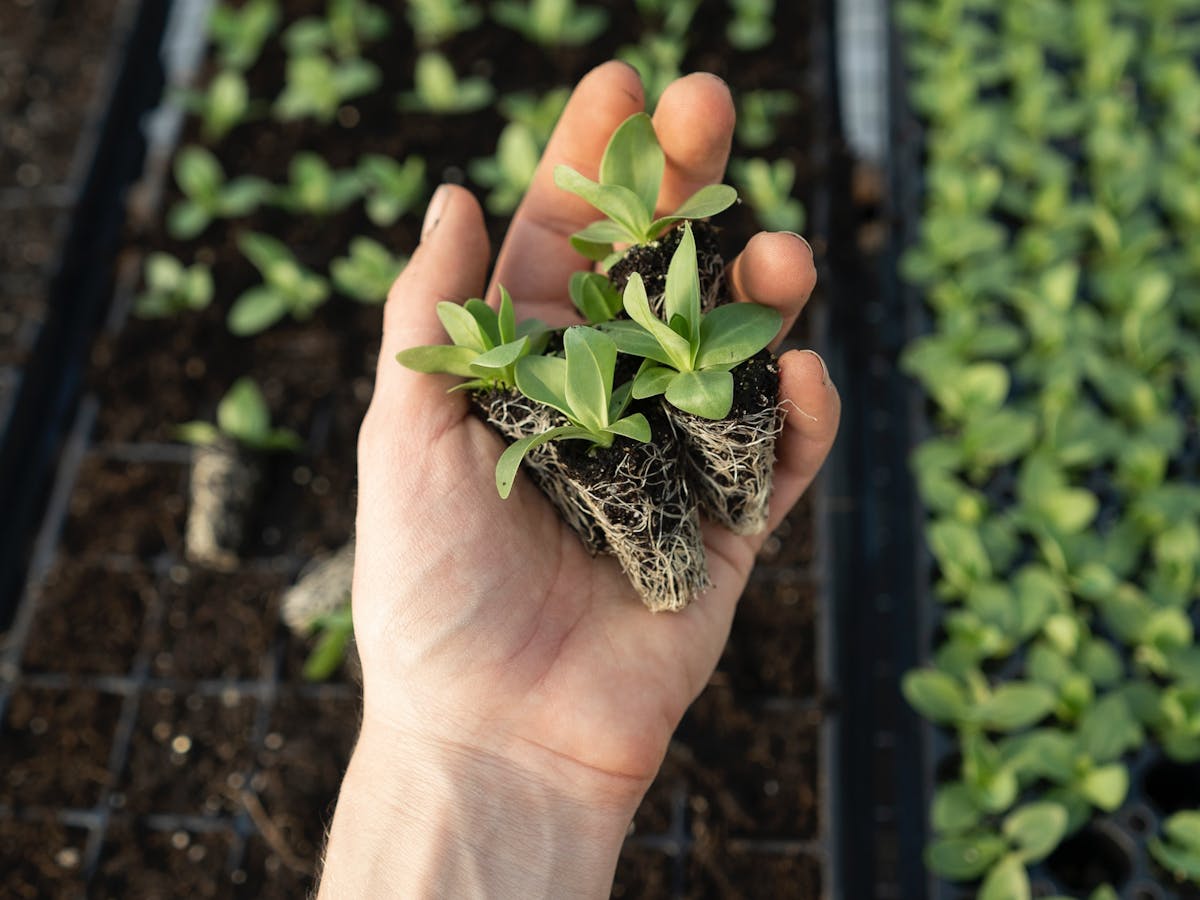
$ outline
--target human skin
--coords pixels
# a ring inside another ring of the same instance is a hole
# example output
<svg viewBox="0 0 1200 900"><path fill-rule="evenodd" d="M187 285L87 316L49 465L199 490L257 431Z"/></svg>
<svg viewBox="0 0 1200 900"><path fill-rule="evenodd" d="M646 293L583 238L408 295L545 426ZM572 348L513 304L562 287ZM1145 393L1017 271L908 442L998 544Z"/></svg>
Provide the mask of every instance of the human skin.
<svg viewBox="0 0 1200 900"><path fill-rule="evenodd" d="M441 186L430 203L419 248L389 294L375 391L360 434L357 542L352 611L365 691L362 729L338 798L319 893L319 897L607 897L628 823L664 759L669 739L686 709L704 687L724 647L739 598L766 534L745 537L705 522L704 535L713 586L680 613L652 614L645 609L612 557L592 558L534 485L521 475L508 501L496 494L492 470L505 444L470 413L463 393L445 393L456 379L413 372L394 362L398 350L445 341L434 305L484 295L495 304L501 282L513 295L519 318L535 316L556 327L579 321L564 289L571 273L589 264L569 247L568 236L599 217L584 201L553 186L553 168L564 163L594 179L606 141L619 122L644 108L641 84L631 67L612 61L593 70L576 87L506 238L488 285L489 243L478 202L462 187ZM701 72L677 80L662 94L653 121L667 159L660 215L706 184L721 181L731 145L735 114L727 86ZM839 398L818 355L792 350L780 357L780 397L788 411L778 446L769 526L777 526L816 475L835 438ZM796 235L762 233L753 237L727 272L733 295L780 309L787 333L817 281L810 247Z"/></svg>

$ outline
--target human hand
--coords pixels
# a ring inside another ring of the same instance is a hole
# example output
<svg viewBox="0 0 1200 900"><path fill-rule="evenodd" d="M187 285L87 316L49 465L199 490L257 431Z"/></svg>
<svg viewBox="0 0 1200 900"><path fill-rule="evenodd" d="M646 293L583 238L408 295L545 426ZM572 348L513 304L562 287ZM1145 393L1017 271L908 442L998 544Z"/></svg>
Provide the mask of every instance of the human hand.
<svg viewBox="0 0 1200 900"><path fill-rule="evenodd" d="M486 888L491 893L606 894L627 824L660 765L672 733L686 708L706 684L726 641L736 605L766 533L745 538L706 522L704 535L713 587L680 613L649 614L612 557L592 558L534 485L522 476L508 501L498 498L491 473L504 441L469 413L466 395L445 392L455 379L409 372L393 360L399 349L445 341L434 305L482 295L490 256L479 204L465 189L443 185L430 204L420 246L389 295L375 393L359 439L360 490L353 614L365 689L363 728L335 819L322 893L349 890L357 820L371 816L380 854L390 842L411 849L405 860L392 857L376 875L394 889L456 885L455 894ZM564 289L572 272L588 264L569 247L568 236L599 216L583 201L553 186L553 168L562 162L594 178L606 141L618 123L644 107L640 83L629 66L608 62L585 77L572 95L504 243L487 296L494 304L501 282L513 296L520 318L536 316L554 327L578 321ZM733 132L734 107L723 81L698 73L675 81L663 94L653 121L668 161L659 206L671 209L701 186L722 180ZM779 523L814 477L834 440L840 403L821 360L810 352L791 351L780 358L781 398L790 410L778 446L769 527ZM762 233L754 237L727 272L735 298L774 306L783 313L785 334L816 284L811 249L794 235ZM437 831L437 849L426 846L417 862L412 849Z"/></svg>

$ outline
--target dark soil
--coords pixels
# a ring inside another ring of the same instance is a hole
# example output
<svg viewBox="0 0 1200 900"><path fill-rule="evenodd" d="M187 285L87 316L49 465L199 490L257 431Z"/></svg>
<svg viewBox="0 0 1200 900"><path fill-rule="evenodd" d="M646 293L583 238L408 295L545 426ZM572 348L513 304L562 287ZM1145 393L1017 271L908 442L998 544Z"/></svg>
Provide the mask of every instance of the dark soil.
<svg viewBox="0 0 1200 900"><path fill-rule="evenodd" d="M38 611L12 690L0 680L0 895L20 897L79 896L187 896L298 897L308 890L336 790L358 726L358 689L345 673L317 692L299 678L310 643L286 633L278 621L278 597L306 559L341 546L354 530L357 432L371 395L382 311L334 295L307 323L287 321L252 339L231 338L223 323L231 301L259 278L235 247L239 233L270 231L290 246L303 263L322 273L355 234L407 253L418 243L420 209L388 228L376 228L357 205L324 220L265 209L236 224L217 223L196 241L178 243L147 222L130 234L131 250L161 249L212 265L219 294L207 311L166 322L132 320L93 346L88 384L101 404L90 451L77 475L58 555L44 587L32 595ZM819 836L814 595L803 573L813 562L812 509L803 505L763 549L769 568L752 582L719 672L692 712L638 814L616 875L615 897L709 897L787 896L820 883L820 865L804 853L765 854L759 841L806 842ZM400 24L394 37L367 51L384 73L383 90L354 104L340 125L253 123L237 128L213 149L227 171L279 179L298 149L319 151L337 167L370 152L427 158L431 180L463 180L467 160L491 153L503 122L495 110L464 117L398 115L392 96L411 86L412 40ZM193 419L210 420L230 383L248 373L262 386L275 422L304 436L303 453L273 459L237 573L212 573L183 561L188 456L174 441L174 426ZM710 68L740 89L792 88L807 106L783 123L773 151L797 162L801 199L810 202L821 174L807 153L815 120L807 55L813 27L804 4L777 4L777 39L765 52L730 52L716 23L726 18L726 0L702 0L685 69ZM460 74L488 74L501 93L567 84L654 25L635 15L632 0L606 0L614 21L605 37L585 49L547 52L500 28L481 28L444 46ZM100 20L114 4L66 0L41 6L73 15L74 32L31 30L25 6L0 5L0 130L36 106L10 75L62 64L59 56L35 57L45 34L76 48L102 45ZM63 119L21 122L18 151L0 148L0 177L55 178L66 158L53 149ZM54 219L40 237L32 226L2 250L29 271L53 259ZM724 213L716 241L729 259L756 228L747 208ZM272 47L250 74L254 95L272 97L283 73L283 53ZM65 828L49 819L65 808L104 813L90 832ZM19 333L36 308L0 309L0 335ZM324 0L288 0L288 18L324 9ZM46 823L17 821L11 808L46 814ZM74 70L55 82L67 99L77 87ZM495 250L507 222L490 217ZM163 211L179 196L168 178ZM596 464L575 441L580 467ZM185 127L184 143L199 139L194 121ZM46 147L33 157L23 134ZM90 864L83 849L89 842L101 852Z"/></svg>
<svg viewBox="0 0 1200 900"><path fill-rule="evenodd" d="M733 404L727 418L735 419L758 413L773 406L778 402L779 386L779 368L773 353L769 350L765 349L732 370L734 381L734 397Z"/></svg>
<svg viewBox="0 0 1200 900"><path fill-rule="evenodd" d="M608 270L608 275L617 291L623 292L631 275L636 272L641 276L651 303L651 309L661 315L661 307L655 305L653 298L661 296L665 290L666 277L671 260L683 235L682 227L677 227L670 230L656 241L645 245L636 245L628 249L619 261ZM704 308L708 309L729 299L724 289L725 261L722 257L717 226L702 222L694 222L692 228L696 244L701 296Z"/></svg>

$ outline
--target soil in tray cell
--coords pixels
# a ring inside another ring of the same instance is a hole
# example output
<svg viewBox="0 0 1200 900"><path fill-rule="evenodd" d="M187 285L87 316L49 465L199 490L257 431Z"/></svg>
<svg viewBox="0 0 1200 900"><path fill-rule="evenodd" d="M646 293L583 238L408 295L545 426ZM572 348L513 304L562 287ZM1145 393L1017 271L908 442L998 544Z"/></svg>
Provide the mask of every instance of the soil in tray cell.
<svg viewBox="0 0 1200 900"><path fill-rule="evenodd" d="M64 562L53 568L37 593L35 600L37 610L22 660L22 668L28 672L66 672L74 674L124 675L130 672L141 644L147 609L153 601L153 583L149 574L140 569L120 571L93 564Z"/></svg>
<svg viewBox="0 0 1200 900"><path fill-rule="evenodd" d="M276 622L278 597L286 581L281 575L247 571L225 574L181 566L171 568L162 590L164 604L161 620L149 643L152 676L162 678L255 680L263 675Z"/></svg>
<svg viewBox="0 0 1200 900"><path fill-rule="evenodd" d="M773 533L768 536L758 556L759 563L786 568L805 569L813 564L815 549L812 527L814 514L810 500L806 495Z"/></svg>
<svg viewBox="0 0 1200 900"><path fill-rule="evenodd" d="M81 868L88 833L85 829L70 828L54 822L26 822L0 819L0 896L17 900L72 900L83 895Z"/></svg>
<svg viewBox="0 0 1200 900"><path fill-rule="evenodd" d="M63 808L90 809L100 801L103 790L110 783L109 760L122 702L122 697L89 690L65 690L22 687L13 692L0 735L0 804L17 808L36 806Z"/></svg>
<svg viewBox="0 0 1200 900"><path fill-rule="evenodd" d="M128 756L127 767L120 780L121 805L136 813L166 813L208 815L234 812L241 809L240 788L244 786L252 755L249 742L257 702L230 689L219 696L183 695L164 689L143 693Z"/></svg>
<svg viewBox="0 0 1200 900"><path fill-rule="evenodd" d="M138 823L120 821L112 824L107 833L98 869L91 882L89 896L95 900L124 900L128 898L162 898L177 897L204 898L229 896L229 883L226 868L233 836L228 831L190 832L182 829L162 831L153 830Z"/></svg>
<svg viewBox="0 0 1200 900"><path fill-rule="evenodd" d="M55 261L55 252L66 225L67 212L61 209L26 202L11 208L0 209L0 215L4 223L4 240L0 242L0 273L8 277L26 278L46 275ZM0 124L0 129L9 130L15 126L10 122ZM10 154L0 160L0 170L6 165Z"/></svg>
<svg viewBox="0 0 1200 900"><path fill-rule="evenodd" d="M688 888L686 896L695 900L719 898L734 900L810 900L822 896L822 866L818 860L802 855L751 852L697 844L693 848L688 867Z"/></svg>
<svg viewBox="0 0 1200 900"><path fill-rule="evenodd" d="M728 679L729 685L741 696L776 696L794 698L813 697L816 692L816 593L807 579L792 573L781 573L775 576L752 580L740 600L729 640L717 670Z"/></svg>
<svg viewBox="0 0 1200 900"><path fill-rule="evenodd" d="M689 803L693 836L698 840L716 834L737 838L790 840L815 838L818 825L817 777L820 712L774 711L753 708L722 685L711 684L687 713L676 738L683 752L690 754L689 775L695 788Z"/></svg>
<svg viewBox="0 0 1200 900"><path fill-rule="evenodd" d="M76 559L113 554L138 557L144 560L166 550L181 553L184 522L186 469L181 464L138 462L108 458L95 454L85 458L77 476L62 541L64 553Z"/></svg>
<svg viewBox="0 0 1200 900"><path fill-rule="evenodd" d="M271 718L270 728L257 755L258 769L251 783L259 798L265 815L272 822L278 850L313 866L323 845L323 835L332 815L333 805L358 732L360 702L350 693L315 696L289 692L281 695Z"/></svg>
<svg viewBox="0 0 1200 900"><path fill-rule="evenodd" d="M639 847L627 844L622 850L617 866L611 894L612 898L629 898L633 900L665 900L674 896L673 884L676 859L662 851Z"/></svg>
<svg viewBox="0 0 1200 900"><path fill-rule="evenodd" d="M0 279L0 366L20 366L25 364L45 315L45 283L35 275L12 279Z"/></svg>

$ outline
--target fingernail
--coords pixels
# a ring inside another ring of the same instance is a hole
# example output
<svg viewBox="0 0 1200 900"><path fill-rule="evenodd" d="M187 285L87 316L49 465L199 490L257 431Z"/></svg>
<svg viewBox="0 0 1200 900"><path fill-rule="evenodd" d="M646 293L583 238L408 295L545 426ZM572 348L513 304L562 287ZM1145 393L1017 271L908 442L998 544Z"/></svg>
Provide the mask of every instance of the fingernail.
<svg viewBox="0 0 1200 900"><path fill-rule="evenodd" d="M811 255L815 258L815 254L811 244L801 235L795 232L789 231L784 231L783 234L787 234L796 238L802 242L808 249Z"/></svg>
<svg viewBox="0 0 1200 900"><path fill-rule="evenodd" d="M817 360L820 365L822 372L822 382L823 386L828 386L832 383L828 368L822 357L817 353L809 348L801 352L810 354Z"/></svg>
<svg viewBox="0 0 1200 900"><path fill-rule="evenodd" d="M449 199L450 194L449 185L443 184L436 189L431 199L422 225L421 240L425 240L433 231L439 222Z"/></svg>

